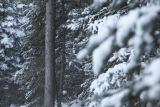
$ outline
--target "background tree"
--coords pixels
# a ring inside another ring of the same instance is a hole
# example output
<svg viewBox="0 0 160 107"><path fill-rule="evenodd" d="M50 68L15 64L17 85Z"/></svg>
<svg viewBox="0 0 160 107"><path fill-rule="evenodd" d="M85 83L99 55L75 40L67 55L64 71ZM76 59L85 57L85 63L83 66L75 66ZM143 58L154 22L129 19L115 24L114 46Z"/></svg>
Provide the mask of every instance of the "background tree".
<svg viewBox="0 0 160 107"><path fill-rule="evenodd" d="M21 55L21 51L22 39L25 35L24 29L21 28L21 26L28 22L28 19L24 16L22 7L26 8L25 7L25 4L21 3L16 0L11 0L13 1L7 0L3 0L1 1L0 2L0 91L1 95L0 102L0 106L9 106L12 104L23 104L24 102L24 90L20 88L19 84L16 84L15 81L14 76L15 72L22 68L23 58Z"/></svg>
<svg viewBox="0 0 160 107"><path fill-rule="evenodd" d="M24 88L26 91L25 95L26 105L29 106L43 106L44 94L44 55L45 57L44 50L44 40L45 12L45 0L35 1L29 0L31 1L24 2L30 7L26 9L25 13L29 19L29 23L22 27L26 28L26 35L27 35L24 39L23 47L22 50L22 54L24 59L23 68L18 71L16 76L19 81L19 85L20 83ZM61 97L63 103L65 102L69 102L73 100L77 99L78 95L82 92L82 88L81 85L87 76L86 76L84 72L80 72L84 70L80 68L81 64L77 61L74 59L76 59L76 55L75 54L76 49L75 47L73 52L72 48L76 43L77 45L78 41L74 42L74 39L78 39L75 37L77 31L73 32L72 32L67 28L65 27L69 24L66 22L68 18L68 12L75 8L79 8L80 9L79 14L81 10L81 8L76 6L76 5L71 4L74 2L64 1L64 6L66 10L65 14L64 14L61 1L57 1L56 3L57 7L56 12L58 13L56 17L56 25L57 29L56 34L57 34L56 39L56 72L57 84L60 84L60 80L59 80L62 64L63 42L63 38L62 40L64 33L65 30L66 41L65 45L66 51L66 56L65 61L66 59L65 67L66 67L64 75L64 81L62 89L63 88L62 92L65 93Z"/></svg>
<svg viewBox="0 0 160 107"><path fill-rule="evenodd" d="M56 13L56 1L54 0L48 0L46 4L46 27L45 44L45 88L44 105L46 107L54 107L55 105L56 88L56 76L55 72L56 74L55 67L55 45L56 29L56 19L55 21Z"/></svg>

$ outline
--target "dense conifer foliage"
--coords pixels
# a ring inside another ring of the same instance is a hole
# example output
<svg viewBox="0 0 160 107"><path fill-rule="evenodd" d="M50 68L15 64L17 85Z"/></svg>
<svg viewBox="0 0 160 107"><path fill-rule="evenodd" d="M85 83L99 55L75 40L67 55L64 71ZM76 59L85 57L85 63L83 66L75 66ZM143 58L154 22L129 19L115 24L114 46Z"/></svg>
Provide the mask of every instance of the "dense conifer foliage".
<svg viewBox="0 0 160 107"><path fill-rule="evenodd" d="M148 0L140 1L125 0L113 1L105 0L101 1L95 0L91 8L95 8L101 11L105 9L108 11L103 11L104 15L93 23L97 29L97 33L91 35L88 43L84 49L78 54L78 58L81 59L88 55L92 55L93 73L98 76L92 83L90 87L90 92L92 92L91 102L89 105L92 107L110 107L108 106L119 107L125 106L129 107L134 106L140 107L138 106L159 106L159 98L160 96L156 93L159 93L159 71L159 42L160 32L159 34L160 26L159 28L160 20L160 10L159 6L160 1L146 1ZM110 14L110 10L115 12ZM95 22L99 20L99 24Z"/></svg>
<svg viewBox="0 0 160 107"><path fill-rule="evenodd" d="M56 0L56 16L55 59L56 87L56 100L55 104L59 107L131 107L160 107L160 83L160 74L159 70L160 60L160 0L77 0ZM0 107L43 107L44 96L45 64L45 46L46 4L47 0L1 0L0 3Z"/></svg>
<svg viewBox="0 0 160 107"><path fill-rule="evenodd" d="M24 24L28 22L28 20L24 15L22 10L25 9L22 7L26 5L20 3L17 1L9 1L3 0L1 1L0 2L0 91L1 95L0 102L0 106L5 107L7 107L11 105L12 104L23 104L24 102L24 96L23 94L24 92L18 84L16 84L14 80L15 80L14 76L15 72L21 69L22 63L23 63L23 59L21 53L21 46L23 41L22 40L25 35L24 29L20 27Z"/></svg>

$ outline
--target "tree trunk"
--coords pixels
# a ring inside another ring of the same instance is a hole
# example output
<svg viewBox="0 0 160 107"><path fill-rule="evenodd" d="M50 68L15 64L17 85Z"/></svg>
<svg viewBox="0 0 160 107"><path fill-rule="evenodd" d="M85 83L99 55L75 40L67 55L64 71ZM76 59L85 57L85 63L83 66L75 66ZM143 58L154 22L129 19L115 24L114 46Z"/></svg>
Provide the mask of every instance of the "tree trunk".
<svg viewBox="0 0 160 107"><path fill-rule="evenodd" d="M59 91L58 96L59 94L57 101L57 107L62 107L61 101L62 103L62 98L63 84L64 74L65 70L66 58L65 53L66 55L65 49L66 51L65 47L66 39L66 28L64 28L62 35L63 36L62 39L62 58L61 67L60 78ZM65 7L65 1L63 0L61 1L62 5L63 13L64 21L65 19L66 11L64 5Z"/></svg>
<svg viewBox="0 0 160 107"><path fill-rule="evenodd" d="M63 89L63 83L65 68L66 61L65 52L66 54L65 49L65 35L66 29L65 27L63 32L63 36L62 40L63 38L62 42L62 46L63 44L62 49L62 54L63 52L62 57L61 67L60 78L59 91L58 101L56 102L58 103L57 107L62 107L61 103L62 101L62 95L63 91L62 93Z"/></svg>
<svg viewBox="0 0 160 107"><path fill-rule="evenodd" d="M46 6L46 27L45 44L45 86L44 103L44 107L54 107L55 105L56 88L56 83L55 66L55 45L56 29L55 21L56 15L56 0L48 0Z"/></svg>

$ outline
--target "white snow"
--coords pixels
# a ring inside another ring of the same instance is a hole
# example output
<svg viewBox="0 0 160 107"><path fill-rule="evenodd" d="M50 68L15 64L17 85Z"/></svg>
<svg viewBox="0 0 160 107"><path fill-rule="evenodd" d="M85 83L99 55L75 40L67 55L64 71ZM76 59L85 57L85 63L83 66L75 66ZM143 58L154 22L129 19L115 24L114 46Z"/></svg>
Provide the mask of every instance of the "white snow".
<svg viewBox="0 0 160 107"><path fill-rule="evenodd" d="M79 23L72 23L68 25L67 28L73 30L77 30L75 29L79 28Z"/></svg>
<svg viewBox="0 0 160 107"><path fill-rule="evenodd" d="M7 38L9 36L5 33L2 33L0 36L4 38Z"/></svg>
<svg viewBox="0 0 160 107"><path fill-rule="evenodd" d="M4 64L0 64L0 68L5 71L5 70L9 69L8 68L7 64L3 63Z"/></svg>
<svg viewBox="0 0 160 107"><path fill-rule="evenodd" d="M122 105L122 100L125 96L126 98L126 96L129 92L129 90L124 90L119 93L112 95L114 96L107 97L103 99L100 105L100 107L108 107L106 106L111 107L113 107L111 106L116 107L121 107Z"/></svg>
<svg viewBox="0 0 160 107"><path fill-rule="evenodd" d="M99 25L97 26L97 23L96 25L92 25L92 24L88 27L90 28L91 26L96 27L94 26L99 27L98 28L98 32L97 35L93 35L91 36L87 45L85 49L79 52L81 53L78 54L78 58L81 59L85 57L87 55L91 53L92 53L93 49L99 46L104 41L112 34L112 30L116 24L116 22L118 18L119 15L117 13L116 15L112 15L107 18L103 18L103 21L99 21L104 23L99 23Z"/></svg>
<svg viewBox="0 0 160 107"><path fill-rule="evenodd" d="M18 19L21 24L24 24L29 22L29 18L25 17L20 18Z"/></svg>
<svg viewBox="0 0 160 107"><path fill-rule="evenodd" d="M87 56L88 52L86 49L84 49L80 51L77 56L78 59L83 59L86 54Z"/></svg>
<svg viewBox="0 0 160 107"><path fill-rule="evenodd" d="M6 48L12 48L13 46L13 39L11 38L5 37L7 38L3 38L0 42L0 43L5 45Z"/></svg>
<svg viewBox="0 0 160 107"><path fill-rule="evenodd" d="M7 16L6 20L7 19L8 20L12 20L15 19L11 16Z"/></svg>
<svg viewBox="0 0 160 107"><path fill-rule="evenodd" d="M17 8L22 8L26 6L25 4L19 4L18 3Z"/></svg>
<svg viewBox="0 0 160 107"><path fill-rule="evenodd" d="M13 8L9 7L5 10L13 12Z"/></svg>
<svg viewBox="0 0 160 107"><path fill-rule="evenodd" d="M111 36L111 37L104 41L98 48L93 51L93 57L92 55L93 61L92 59L93 64L93 68L94 74L98 75L103 67L104 66L104 62L106 58L107 60L108 55L111 54L112 50L112 46L114 41L114 37Z"/></svg>
<svg viewBox="0 0 160 107"><path fill-rule="evenodd" d="M17 37L21 37L25 36L25 34L23 30L21 30L17 29L15 33Z"/></svg>
<svg viewBox="0 0 160 107"><path fill-rule="evenodd" d="M65 91L64 89L62 92L63 95L66 95L67 93L66 89Z"/></svg>
<svg viewBox="0 0 160 107"><path fill-rule="evenodd" d="M116 41L117 45L122 46L124 45L124 41L129 35L130 37L129 33L132 32L129 30L135 30L133 28L137 20L138 16L138 12L136 9L136 13L134 10L134 12L132 11L128 14L130 15L128 15L121 17L117 25L118 32L117 30L116 35ZM126 22L130 22L126 24L125 25Z"/></svg>
<svg viewBox="0 0 160 107"><path fill-rule="evenodd" d="M143 96L145 96L145 99L159 99L160 97L160 93L159 95L160 89L160 83L159 85L160 78L160 74L159 69L160 71L160 65L159 67L160 63L160 58L153 60L149 66L147 66L143 72L144 72L144 76L141 82L137 83L134 88L136 93L138 91L145 87L149 87L149 88L144 94L143 92Z"/></svg>
<svg viewBox="0 0 160 107"><path fill-rule="evenodd" d="M106 2L110 0L94 0L93 5L92 3L92 7L97 8L102 5Z"/></svg>
<svg viewBox="0 0 160 107"><path fill-rule="evenodd" d="M113 55L109 60L109 62L117 61L121 61L121 62L126 60L127 58L128 55L129 57L131 49L126 48L122 48L117 52L113 53Z"/></svg>
<svg viewBox="0 0 160 107"><path fill-rule="evenodd" d="M6 22L2 22L1 25L3 27L8 26L6 27L10 27L14 25L15 24L14 21L4 21Z"/></svg>
<svg viewBox="0 0 160 107"><path fill-rule="evenodd" d="M122 63L120 64L114 66L114 67L107 70L106 73L104 73L100 74L98 78L93 81L90 87L91 92L92 92L97 96L101 96L114 86L115 83L116 86L116 88L118 83L118 87L122 87L121 86L125 81L125 79L124 79L126 75L124 72L126 68L127 64L128 63Z"/></svg>

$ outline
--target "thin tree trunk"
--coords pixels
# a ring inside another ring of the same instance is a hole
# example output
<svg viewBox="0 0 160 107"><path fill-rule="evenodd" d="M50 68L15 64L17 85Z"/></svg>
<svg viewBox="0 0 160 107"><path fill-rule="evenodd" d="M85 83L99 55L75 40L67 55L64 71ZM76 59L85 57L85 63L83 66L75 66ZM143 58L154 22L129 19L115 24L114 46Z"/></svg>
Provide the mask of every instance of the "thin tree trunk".
<svg viewBox="0 0 160 107"><path fill-rule="evenodd" d="M58 98L57 107L62 107L61 101L62 103L62 97L63 85L63 81L64 77L65 67L66 60L65 57L66 59L65 52L66 54L65 49L66 51L65 46L66 41L65 43L66 39L66 28L64 28L64 30L62 34L63 38L62 36L62 54L63 52L62 57L61 68L60 79L59 90L59 94ZM61 1L62 5L63 13L63 17L67 17L64 15L66 15L66 11L64 5L65 5L64 2L65 4L64 0Z"/></svg>
<svg viewBox="0 0 160 107"><path fill-rule="evenodd" d="M55 22L56 12L56 6L55 4L56 0L48 0L46 6L46 27L45 44L45 86L44 103L44 107L54 107L55 105L56 88L56 83L55 66L55 44L56 28Z"/></svg>
<svg viewBox="0 0 160 107"><path fill-rule="evenodd" d="M66 59L65 55L66 51L65 53L65 31L66 31L64 27L63 37L62 40L63 38L62 45L63 45L62 48L62 54L63 52L62 57L61 67L60 78L59 90L58 103L57 101L58 105L56 106L61 107L63 106L61 104L62 100L63 86L63 82L65 69L66 60L65 57Z"/></svg>

